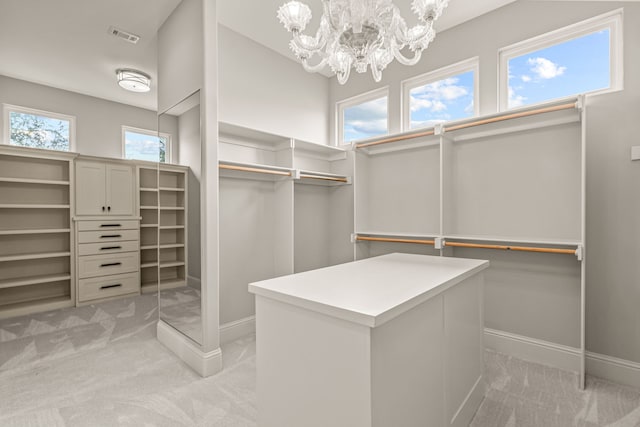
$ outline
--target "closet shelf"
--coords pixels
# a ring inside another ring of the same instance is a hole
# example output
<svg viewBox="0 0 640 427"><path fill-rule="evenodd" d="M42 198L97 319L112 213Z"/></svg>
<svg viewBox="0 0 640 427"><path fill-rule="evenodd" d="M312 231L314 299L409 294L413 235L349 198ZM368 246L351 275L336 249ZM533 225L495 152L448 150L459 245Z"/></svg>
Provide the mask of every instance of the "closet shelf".
<svg viewBox="0 0 640 427"><path fill-rule="evenodd" d="M140 192L158 192L158 190L157 188L141 187L140 190Z"/></svg>
<svg viewBox="0 0 640 427"><path fill-rule="evenodd" d="M162 230L182 229L186 228L185 227L184 225L170 225L168 226L160 226L159 229Z"/></svg>
<svg viewBox="0 0 640 427"><path fill-rule="evenodd" d="M74 306L73 302L69 296L60 296L56 297L46 298L15 303L12 304L0 305L0 319L13 317L36 312L40 312L60 309Z"/></svg>
<svg viewBox="0 0 640 427"><path fill-rule="evenodd" d="M186 286L186 280L184 279L177 279L173 278L175 279L169 279L161 280L160 284L160 288L161 290L174 288L182 286Z"/></svg>
<svg viewBox="0 0 640 427"><path fill-rule="evenodd" d="M157 228L158 226L158 224L141 224L140 227L143 228Z"/></svg>
<svg viewBox="0 0 640 427"><path fill-rule="evenodd" d="M293 169L267 165L248 163L231 162L225 161L219 161L219 172L221 177L274 181L281 180L293 177L294 173Z"/></svg>
<svg viewBox="0 0 640 427"><path fill-rule="evenodd" d="M140 245L140 250L149 250L156 249L159 247L156 245L142 245L141 247Z"/></svg>
<svg viewBox="0 0 640 427"><path fill-rule="evenodd" d="M71 205L65 204L9 204L0 204L0 208L7 209L69 209Z"/></svg>
<svg viewBox="0 0 640 427"><path fill-rule="evenodd" d="M141 268L146 268L157 267L158 265L158 263L156 262L151 262L149 263L145 263L141 264Z"/></svg>
<svg viewBox="0 0 640 427"><path fill-rule="evenodd" d="M357 231L355 234L359 236L374 237L387 237L392 238L394 237L410 239L433 239L439 236L439 233L433 233L429 234L421 233L394 232L378 231Z"/></svg>
<svg viewBox="0 0 640 427"><path fill-rule="evenodd" d="M446 240L462 240L476 242L508 243L521 244L545 245L548 246L571 246L575 247L580 245L583 243L579 240L563 239L548 239L526 238L515 238L503 236L487 236L469 235L447 234L442 237Z"/></svg>
<svg viewBox="0 0 640 427"><path fill-rule="evenodd" d="M0 289L10 288L24 286L55 282L67 280L71 278L70 274L64 274L60 275L48 275L32 276L19 278L0 280Z"/></svg>
<svg viewBox="0 0 640 427"><path fill-rule="evenodd" d="M162 211L184 211L185 209L184 207L176 206L172 206L168 207L165 206L158 208Z"/></svg>
<svg viewBox="0 0 640 427"><path fill-rule="evenodd" d="M159 208L156 206L140 206L140 210L156 210Z"/></svg>
<svg viewBox="0 0 640 427"><path fill-rule="evenodd" d="M319 172L303 170L300 170L295 172L296 183L326 186L335 186L351 184L351 177L341 175Z"/></svg>
<svg viewBox="0 0 640 427"><path fill-rule="evenodd" d="M159 190L161 192L184 192L185 190L184 188L168 187L160 187Z"/></svg>
<svg viewBox="0 0 640 427"><path fill-rule="evenodd" d="M61 229L27 229L5 230L0 230L0 235L21 235L44 234L61 234L70 232L70 228L65 228Z"/></svg>
<svg viewBox="0 0 640 427"><path fill-rule="evenodd" d="M161 262L160 264L160 268L167 268L184 266L186 262L182 261L171 261L169 262Z"/></svg>
<svg viewBox="0 0 640 427"><path fill-rule="evenodd" d="M72 254L69 252L48 252L44 253L37 253L20 255L6 256L0 257L0 262L20 261L29 260L55 258L67 257Z"/></svg>
<svg viewBox="0 0 640 427"><path fill-rule="evenodd" d="M70 181L66 180L54 180L40 179L22 178L0 177L0 182L14 183L31 184L51 185L68 186L70 185Z"/></svg>
<svg viewBox="0 0 640 427"><path fill-rule="evenodd" d="M158 246L160 247L158 248L163 249L180 248L184 248L185 245L183 244L163 244Z"/></svg>

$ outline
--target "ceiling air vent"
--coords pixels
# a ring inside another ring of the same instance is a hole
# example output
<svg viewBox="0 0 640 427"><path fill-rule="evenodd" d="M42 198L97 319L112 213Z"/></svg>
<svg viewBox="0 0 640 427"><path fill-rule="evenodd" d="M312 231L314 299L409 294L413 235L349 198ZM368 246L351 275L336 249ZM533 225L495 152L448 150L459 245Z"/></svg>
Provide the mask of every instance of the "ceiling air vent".
<svg viewBox="0 0 640 427"><path fill-rule="evenodd" d="M109 26L108 33L114 36L124 40L131 43L135 44L140 40L140 36L134 34L117 28L113 26Z"/></svg>

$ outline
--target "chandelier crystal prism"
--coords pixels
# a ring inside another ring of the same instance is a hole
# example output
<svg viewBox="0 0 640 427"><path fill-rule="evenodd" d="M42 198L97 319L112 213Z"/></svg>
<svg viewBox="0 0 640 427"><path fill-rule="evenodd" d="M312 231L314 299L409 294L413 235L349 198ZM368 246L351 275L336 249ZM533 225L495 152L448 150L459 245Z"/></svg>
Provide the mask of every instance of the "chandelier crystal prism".
<svg viewBox="0 0 640 427"><path fill-rule="evenodd" d="M420 59L422 53L435 38L434 22L440 17L449 0L412 0L411 9L418 17L419 23L409 29L398 8L391 0L322 0L323 12L318 30L314 36L303 34L312 17L311 10L307 5L298 1L290 1L279 8L277 15L280 21L293 36L289 46L308 72L318 72L328 65L336 75L340 84L347 83L352 67L359 73L365 73L369 65L375 82L381 81L382 72L394 58L404 65L415 65ZM403 50L411 55L405 56Z"/></svg>

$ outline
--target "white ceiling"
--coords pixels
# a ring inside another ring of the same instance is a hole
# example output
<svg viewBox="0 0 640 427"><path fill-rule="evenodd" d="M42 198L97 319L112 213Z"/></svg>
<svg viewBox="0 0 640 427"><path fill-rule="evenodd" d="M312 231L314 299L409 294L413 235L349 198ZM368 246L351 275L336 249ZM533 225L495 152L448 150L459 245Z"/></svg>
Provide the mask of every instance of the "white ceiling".
<svg viewBox="0 0 640 427"><path fill-rule="evenodd" d="M181 0L0 0L0 74L127 104L155 110L157 103L156 84L157 30ZM290 58L295 59L288 48L290 36L277 20L275 11L287 0L218 0L218 14L220 23ZM436 25L440 32L509 3L515 0L449 0L449 6ZM116 68L135 68L152 75L152 90L145 94L127 92L116 84L115 73ZM140 36L140 41L134 45L109 35L106 30L112 25ZM410 0L394 0L409 24L415 24L416 20L410 9ZM315 31L321 10L321 0L306 0L315 15L308 31Z"/></svg>

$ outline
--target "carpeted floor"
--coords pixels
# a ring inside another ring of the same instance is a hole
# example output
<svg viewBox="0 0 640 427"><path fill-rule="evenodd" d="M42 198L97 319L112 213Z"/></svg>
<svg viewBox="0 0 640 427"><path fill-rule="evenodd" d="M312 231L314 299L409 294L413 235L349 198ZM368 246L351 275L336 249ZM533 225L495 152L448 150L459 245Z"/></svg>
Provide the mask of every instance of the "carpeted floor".
<svg viewBox="0 0 640 427"><path fill-rule="evenodd" d="M0 321L0 426L56 427L61 426L256 426L255 365L255 336L250 336L223 347L224 371L213 377L202 379L183 364L154 338L157 319L157 295L145 295L94 305ZM589 377L587 391L578 391L574 374L515 359L492 351L486 351L487 395L470 426L477 427L558 427L581 426L640 427L640 390L634 390Z"/></svg>

